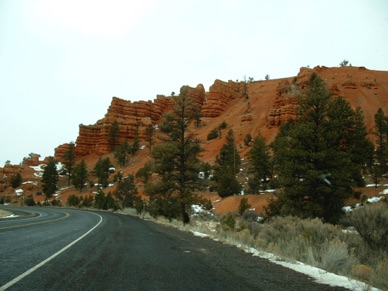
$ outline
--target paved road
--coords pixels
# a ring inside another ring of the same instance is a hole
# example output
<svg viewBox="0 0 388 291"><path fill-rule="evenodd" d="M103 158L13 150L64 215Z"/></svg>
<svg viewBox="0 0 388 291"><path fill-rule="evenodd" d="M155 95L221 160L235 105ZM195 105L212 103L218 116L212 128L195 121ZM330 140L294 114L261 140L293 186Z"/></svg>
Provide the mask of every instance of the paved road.
<svg viewBox="0 0 388 291"><path fill-rule="evenodd" d="M206 239L196 237L191 234L136 218L112 213L80 211L69 209L37 208L17 208L26 211L20 219L0 219L0 290L175 290L344 290L314 283L309 277L245 253L236 248Z"/></svg>

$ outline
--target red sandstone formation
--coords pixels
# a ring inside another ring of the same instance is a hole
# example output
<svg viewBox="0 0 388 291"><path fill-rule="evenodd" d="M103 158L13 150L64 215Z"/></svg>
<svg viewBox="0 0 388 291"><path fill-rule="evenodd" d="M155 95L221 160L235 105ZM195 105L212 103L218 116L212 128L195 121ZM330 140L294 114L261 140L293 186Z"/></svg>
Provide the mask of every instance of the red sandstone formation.
<svg viewBox="0 0 388 291"><path fill-rule="evenodd" d="M194 88L184 86L188 94L202 109L202 117L207 125L221 122L220 118L237 128L236 122L244 123L242 131L256 135L260 131L267 135L268 139L272 140L277 131L267 129L276 128L290 119L296 119L295 107L298 95L308 86L310 77L313 72L317 73L326 83L333 96L343 96L355 109L358 105L363 109L367 128L373 127L373 117L379 106L387 110L388 102L388 72L371 71L361 67L346 67L330 68L317 66L313 69L307 68L301 68L297 76L283 79L251 82L252 83L216 80L207 93L201 84ZM163 113L172 109L173 101L172 97L159 96L153 101L143 101L133 102L114 97L105 117L93 125L80 125L75 151L77 156L84 156L92 153L100 155L109 153L109 146L108 139L110 127L114 121L118 121L120 132L119 144L125 140L132 141L137 131L139 139L144 139L146 126L150 124L157 124ZM62 156L66 148L66 144L60 146L55 150L57 159ZM201 136L203 129L197 134Z"/></svg>

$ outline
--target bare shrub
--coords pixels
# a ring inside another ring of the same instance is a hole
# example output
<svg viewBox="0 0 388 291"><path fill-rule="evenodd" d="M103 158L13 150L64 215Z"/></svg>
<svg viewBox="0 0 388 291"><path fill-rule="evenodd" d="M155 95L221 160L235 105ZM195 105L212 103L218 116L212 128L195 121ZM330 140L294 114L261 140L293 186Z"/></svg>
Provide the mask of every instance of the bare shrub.
<svg viewBox="0 0 388 291"><path fill-rule="evenodd" d="M373 285L374 286L382 289L383 290L388 290L388 258L384 258L378 265L376 269L372 272L371 281Z"/></svg>
<svg viewBox="0 0 388 291"><path fill-rule="evenodd" d="M331 224L325 224L319 219L304 220L294 217L277 217L265 224L256 225L254 229L257 241L259 246L267 251L272 252L288 259L301 261L328 271L346 274L351 270L351 266L357 261L349 252L347 243L344 240L345 237L340 228Z"/></svg>
<svg viewBox="0 0 388 291"><path fill-rule="evenodd" d="M381 250L388 251L388 227L387 229L388 221L388 204L384 203L375 203L355 210L348 218L349 224L355 227L355 228L360 235L368 246L373 250Z"/></svg>

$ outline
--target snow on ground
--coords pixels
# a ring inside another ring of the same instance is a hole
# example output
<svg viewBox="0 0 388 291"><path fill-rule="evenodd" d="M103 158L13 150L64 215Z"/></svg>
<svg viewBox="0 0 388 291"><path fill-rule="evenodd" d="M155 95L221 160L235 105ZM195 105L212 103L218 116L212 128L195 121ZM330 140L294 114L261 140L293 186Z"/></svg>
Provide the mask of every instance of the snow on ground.
<svg viewBox="0 0 388 291"><path fill-rule="evenodd" d="M281 258L270 253L263 252L253 248L248 248L243 246L239 244L228 242L228 244L232 244L242 249L246 252L258 257L266 259L274 263L293 270L307 275L313 278L317 283L326 285L342 287L350 290L359 291L369 290L372 291L378 291L381 289L374 288L367 285L366 283L351 279L345 276L342 276L331 273L319 268L307 265L301 262L296 262L292 263L281 260ZM200 232L194 231L190 231L194 234L192 235L203 238L209 238L209 235ZM218 241L218 239L212 238L213 240Z"/></svg>
<svg viewBox="0 0 388 291"><path fill-rule="evenodd" d="M384 189L383 191L379 192L379 194L386 195L388 194L388 189Z"/></svg>
<svg viewBox="0 0 388 291"><path fill-rule="evenodd" d="M16 190L15 191L16 195L19 196L23 195L24 190L22 189L18 189Z"/></svg>
<svg viewBox="0 0 388 291"><path fill-rule="evenodd" d="M384 199L386 197L379 196L381 197L372 197L367 199L367 201L371 203L378 202Z"/></svg>

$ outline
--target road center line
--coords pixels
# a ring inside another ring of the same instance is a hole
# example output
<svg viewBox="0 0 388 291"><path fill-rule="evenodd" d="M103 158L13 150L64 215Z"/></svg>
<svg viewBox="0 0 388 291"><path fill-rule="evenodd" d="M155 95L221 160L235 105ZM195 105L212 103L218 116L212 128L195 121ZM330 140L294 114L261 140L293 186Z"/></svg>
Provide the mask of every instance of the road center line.
<svg viewBox="0 0 388 291"><path fill-rule="evenodd" d="M59 213L63 213L66 214L62 217L57 218L49 220L42 221L36 222L27 223L18 225L8 226L4 227L0 227L0 230L7 229L17 228L31 225L35 225L47 223L56 221L64 219L68 217L69 217L69 213L65 212L59 211Z"/></svg>
<svg viewBox="0 0 388 291"><path fill-rule="evenodd" d="M53 259L57 256L65 251L73 245L85 237L101 224L103 220L102 216L98 214L92 213L100 217L100 221L97 224L84 234L63 248L46 259L28 270L4 285L0 287L0 291L4 291L5 290L35 271Z"/></svg>

